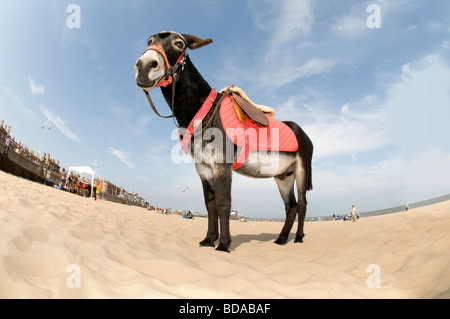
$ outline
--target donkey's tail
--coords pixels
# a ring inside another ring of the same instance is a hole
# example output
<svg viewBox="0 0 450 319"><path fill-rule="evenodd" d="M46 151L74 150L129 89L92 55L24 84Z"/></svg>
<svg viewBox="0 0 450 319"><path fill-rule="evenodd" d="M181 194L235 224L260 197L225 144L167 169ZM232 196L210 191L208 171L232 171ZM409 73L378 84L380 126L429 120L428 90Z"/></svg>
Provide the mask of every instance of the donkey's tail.
<svg viewBox="0 0 450 319"><path fill-rule="evenodd" d="M308 191L313 189L312 176L312 164L313 146L312 142L306 134L304 134L304 138L299 145L300 150L299 151L301 159L302 157L303 164L305 171L306 176L305 177L305 183L306 183L305 187Z"/></svg>
<svg viewBox="0 0 450 319"><path fill-rule="evenodd" d="M300 157L305 171L305 175L304 186L306 190L313 190L312 177L312 166L313 146L312 142L308 136L299 125L293 122L289 121L285 121L283 122L292 129L296 136L298 143L299 147L298 151L297 151Z"/></svg>

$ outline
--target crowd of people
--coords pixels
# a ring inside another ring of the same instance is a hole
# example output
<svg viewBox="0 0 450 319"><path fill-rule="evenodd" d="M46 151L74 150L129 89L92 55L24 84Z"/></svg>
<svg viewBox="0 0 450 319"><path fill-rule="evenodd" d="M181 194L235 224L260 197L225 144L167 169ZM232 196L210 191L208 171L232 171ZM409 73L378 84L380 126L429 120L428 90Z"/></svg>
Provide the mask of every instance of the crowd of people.
<svg viewBox="0 0 450 319"><path fill-rule="evenodd" d="M312 222L316 221L333 221L338 220L347 221L351 221L355 222L361 218L360 213L356 211L355 205L352 205L352 209L350 213L346 215L334 214L330 217L312 217L305 220ZM169 208L163 208L159 206L154 206L150 205L146 207L148 211L164 215L172 215L188 219L194 219L194 215L188 210L173 210ZM271 218L266 218L257 220L262 221L268 222L272 221ZM245 218L239 221L247 221Z"/></svg>
<svg viewBox="0 0 450 319"><path fill-rule="evenodd" d="M187 210L179 211L181 210L173 210L169 208L161 208L163 207L149 205L147 208L148 211L164 215L173 215L179 217L181 217L187 219L195 219L194 216L191 211Z"/></svg>
<svg viewBox="0 0 450 319"><path fill-rule="evenodd" d="M337 215L333 214L332 219L332 220L336 220L351 221L355 222L360 219L360 215L359 212L354 213L356 214L349 213L348 215L341 216L343 215L339 214Z"/></svg>
<svg viewBox="0 0 450 319"><path fill-rule="evenodd" d="M356 211L356 209L355 205L352 205L352 208L349 214L343 214L345 215L338 214L334 214L330 217L323 217L311 218L307 221L336 221L334 220L350 221L355 222L361 218L360 213Z"/></svg>
<svg viewBox="0 0 450 319"><path fill-rule="evenodd" d="M56 187L62 190L66 191L86 197L91 197L91 186L90 182L83 178L79 175L74 175L72 171L67 175L64 169L62 170L60 182ZM94 179L93 192L92 197L96 200L101 198L102 183Z"/></svg>

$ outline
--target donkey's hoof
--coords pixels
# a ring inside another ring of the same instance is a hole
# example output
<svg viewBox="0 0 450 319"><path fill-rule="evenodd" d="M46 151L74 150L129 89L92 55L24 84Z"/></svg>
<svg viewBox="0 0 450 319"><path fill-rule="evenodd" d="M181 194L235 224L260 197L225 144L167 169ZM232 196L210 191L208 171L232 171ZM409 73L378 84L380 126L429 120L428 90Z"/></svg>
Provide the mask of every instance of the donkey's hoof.
<svg viewBox="0 0 450 319"><path fill-rule="evenodd" d="M214 242L206 239L202 241L198 244L202 247L215 247Z"/></svg>
<svg viewBox="0 0 450 319"><path fill-rule="evenodd" d="M214 245L214 241L218 240L216 239L218 238L214 239L214 240L208 237L207 237L200 242L199 243L201 247L216 247L216 245Z"/></svg>
<svg viewBox="0 0 450 319"><path fill-rule="evenodd" d="M279 245L285 245L287 243L287 239L279 238L273 243L275 243Z"/></svg>
<svg viewBox="0 0 450 319"><path fill-rule="evenodd" d="M294 243L303 243L303 237L306 235L297 235L294 241Z"/></svg>
<svg viewBox="0 0 450 319"><path fill-rule="evenodd" d="M228 250L229 246L230 245L219 244L217 248L216 249L217 251L221 251L225 252L230 253L229 248Z"/></svg>

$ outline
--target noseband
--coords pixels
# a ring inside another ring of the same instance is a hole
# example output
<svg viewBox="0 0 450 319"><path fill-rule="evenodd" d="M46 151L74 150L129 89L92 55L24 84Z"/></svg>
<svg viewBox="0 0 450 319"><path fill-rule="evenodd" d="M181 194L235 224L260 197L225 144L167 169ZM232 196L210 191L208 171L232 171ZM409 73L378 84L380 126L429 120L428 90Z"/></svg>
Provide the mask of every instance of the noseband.
<svg viewBox="0 0 450 319"><path fill-rule="evenodd" d="M143 54L150 50L154 50L161 54L164 59L166 66L167 71L165 76L157 83L155 87L165 87L172 84L172 103L171 107L172 115L166 116L160 115L155 106L152 100L148 91L143 90L149 102L149 103L156 115L162 118L173 118L175 124L178 129L179 125L176 123L174 115L175 93L175 88L179 73L183 71L186 60L187 55L185 49L181 54L172 68L168 60L167 55L164 50L160 46L156 45L150 45L144 52ZM186 45L187 47L187 42L183 39Z"/></svg>
<svg viewBox="0 0 450 319"><path fill-rule="evenodd" d="M171 67L167 56L165 52L160 46L156 45L150 45L144 52L143 54L150 50L154 50L161 54L165 61L167 72L165 76L157 83L156 87L165 87L172 83L173 79L172 77L172 73L175 73L175 68L179 68L179 65L183 67L185 62L186 56L185 51L183 51L177 60L174 66L172 67Z"/></svg>

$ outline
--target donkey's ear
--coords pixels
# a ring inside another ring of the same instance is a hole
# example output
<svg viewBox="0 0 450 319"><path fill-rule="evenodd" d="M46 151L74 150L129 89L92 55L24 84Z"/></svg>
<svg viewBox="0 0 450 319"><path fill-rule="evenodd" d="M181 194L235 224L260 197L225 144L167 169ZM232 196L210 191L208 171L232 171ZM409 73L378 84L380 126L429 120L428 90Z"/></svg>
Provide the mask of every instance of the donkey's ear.
<svg viewBox="0 0 450 319"><path fill-rule="evenodd" d="M182 36L186 39L187 43L187 47L193 50L200 48L209 44L213 42L213 40L211 39L202 39L196 36L191 35L187 34L182 34Z"/></svg>

